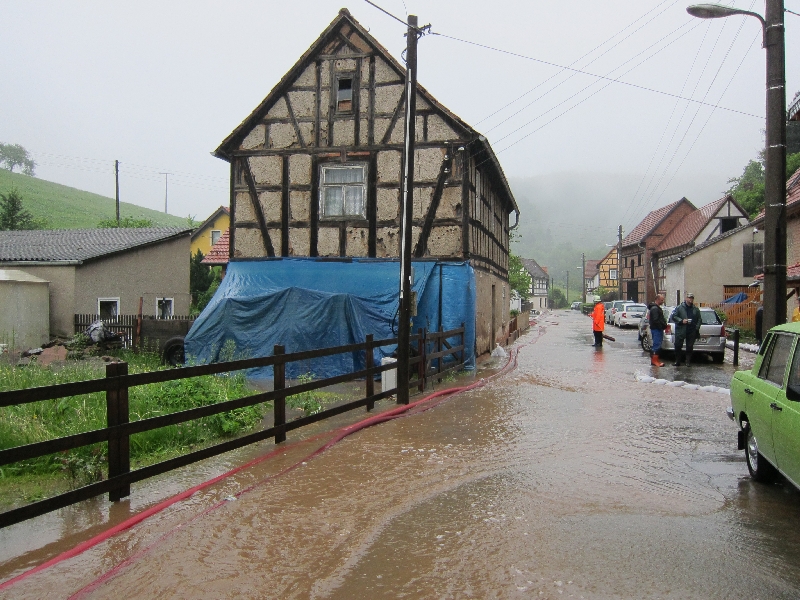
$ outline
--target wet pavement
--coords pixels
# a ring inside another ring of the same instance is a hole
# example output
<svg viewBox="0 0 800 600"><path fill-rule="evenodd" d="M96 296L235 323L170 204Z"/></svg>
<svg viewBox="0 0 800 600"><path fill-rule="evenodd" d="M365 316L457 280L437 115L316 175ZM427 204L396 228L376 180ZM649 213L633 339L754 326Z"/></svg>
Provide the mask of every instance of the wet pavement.
<svg viewBox="0 0 800 600"><path fill-rule="evenodd" d="M652 369L638 345L636 330L609 330L618 340L598 351L591 347L591 320L571 310L549 315L518 341L518 367L484 386L449 399L430 410L363 430L277 479L270 476L301 459L326 440L325 430L299 432L283 453L199 493L75 557L29 577L0 594L10 598L65 598L82 589L84 597L286 598L797 598L800 594L800 493L786 481L767 486L750 481L742 452L736 450L736 426L724 415L730 399L724 394L637 382L636 373L727 388L733 369L731 364ZM273 448L268 443L134 488L131 503L121 503L111 515L101 499L0 532L0 582L21 572L167 495ZM488 377L496 365L483 364L476 378ZM254 487L234 500L217 503L249 486ZM299 439L314 434L320 436L302 444Z"/></svg>

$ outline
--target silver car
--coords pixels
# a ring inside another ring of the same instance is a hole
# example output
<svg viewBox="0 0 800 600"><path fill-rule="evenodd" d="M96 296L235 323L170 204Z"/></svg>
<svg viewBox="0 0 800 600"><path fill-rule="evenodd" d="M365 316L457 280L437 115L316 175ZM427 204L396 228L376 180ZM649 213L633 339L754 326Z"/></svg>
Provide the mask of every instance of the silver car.
<svg viewBox="0 0 800 600"><path fill-rule="evenodd" d="M697 352L709 354L715 363L723 363L726 341L726 333L725 328L714 309L706 307L699 307L702 322L699 334L692 349ZM669 307L661 306L662 310L668 323L662 344L662 350L668 352L674 352L675 344L674 324L669 320L676 307ZM649 310L640 322L639 333L642 349L648 353L652 348L652 339L649 326Z"/></svg>
<svg viewBox="0 0 800 600"><path fill-rule="evenodd" d="M605 315L605 322L608 324L614 324L614 316L619 309L621 309L624 304L633 302L629 300L625 301L621 300L615 300L611 305L611 306L606 308Z"/></svg>
<svg viewBox="0 0 800 600"><path fill-rule="evenodd" d="M647 312L647 306L643 304L630 303L632 304L624 304L622 308L614 316L614 324L620 328L632 326L638 326L643 317Z"/></svg>

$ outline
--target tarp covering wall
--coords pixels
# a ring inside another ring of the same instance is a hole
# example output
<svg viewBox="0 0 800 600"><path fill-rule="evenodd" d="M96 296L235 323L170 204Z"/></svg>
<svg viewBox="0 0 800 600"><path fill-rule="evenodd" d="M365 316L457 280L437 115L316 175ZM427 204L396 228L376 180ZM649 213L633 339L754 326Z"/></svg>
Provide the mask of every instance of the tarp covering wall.
<svg viewBox="0 0 800 600"><path fill-rule="evenodd" d="M304 351L364 342L367 334L373 334L375 341L397 337L398 316L399 262L373 259L322 260L306 258L271 259L231 261L221 285L206 308L194 323L185 340L186 357L198 363L217 362L232 351L235 358L272 356L275 345L284 345L286 353ZM466 368L474 368L476 291L474 271L468 263L414 261L414 289L418 299L418 314L413 320L413 334L420 328L450 330L465 324ZM317 378L330 377L365 368L365 358L362 352L336 355L287 365L287 377L292 378L308 373ZM396 345L374 349L375 364L396 350ZM251 373L254 377L271 377L270 368Z"/></svg>

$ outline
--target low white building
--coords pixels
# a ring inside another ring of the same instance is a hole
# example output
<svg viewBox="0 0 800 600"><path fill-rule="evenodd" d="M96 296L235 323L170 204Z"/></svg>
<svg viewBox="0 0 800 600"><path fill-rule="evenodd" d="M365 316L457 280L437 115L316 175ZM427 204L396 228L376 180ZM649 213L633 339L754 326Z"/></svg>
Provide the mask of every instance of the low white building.
<svg viewBox="0 0 800 600"><path fill-rule="evenodd" d="M37 347L49 341L50 337L49 308L49 282L19 270L11 269L0 269L0 340L0 344L10 350L19 349L24 350Z"/></svg>

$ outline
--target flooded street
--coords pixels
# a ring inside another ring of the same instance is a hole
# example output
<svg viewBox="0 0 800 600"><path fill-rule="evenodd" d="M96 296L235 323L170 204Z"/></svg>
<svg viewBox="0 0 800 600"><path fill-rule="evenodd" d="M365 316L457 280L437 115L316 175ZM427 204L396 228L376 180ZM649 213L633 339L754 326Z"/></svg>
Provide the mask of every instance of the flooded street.
<svg viewBox="0 0 800 600"><path fill-rule="evenodd" d="M294 433L285 451L227 479L68 560L33 575L0 593L2 598L118 598L578 598L797 598L800 594L800 493L786 481L767 486L750 481L742 452L736 450L736 426L725 416L728 395L636 381L636 373L726 387L734 370L731 363L652 371L638 344L636 330L608 330L618 340L597 351L591 347L591 320L573 311L560 311L546 317L518 341L518 367L476 389L457 395L429 410L362 430L280 477L270 477L307 456L327 439L324 431L308 442L309 430ZM0 582L98 533L100 525L74 515L71 526L56 514L0 531ZM69 537L69 545L40 544L54 529ZM250 450L241 462L274 449L271 443ZM147 496L144 484L133 487L133 498ZM484 367L477 379L492 373Z"/></svg>

